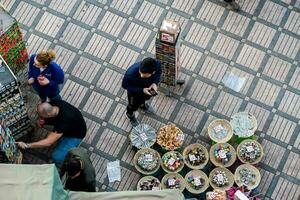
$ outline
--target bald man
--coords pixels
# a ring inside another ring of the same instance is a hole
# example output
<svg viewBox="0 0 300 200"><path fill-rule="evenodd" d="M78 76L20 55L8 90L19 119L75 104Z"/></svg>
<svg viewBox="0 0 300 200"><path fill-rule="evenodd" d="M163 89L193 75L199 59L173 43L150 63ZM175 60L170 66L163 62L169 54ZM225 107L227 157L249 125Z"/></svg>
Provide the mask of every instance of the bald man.
<svg viewBox="0 0 300 200"><path fill-rule="evenodd" d="M39 148L48 147L52 145L56 142L58 142L52 154L52 159L59 168L62 164L66 155L67 155L68 150L79 145L83 138L85 137L87 129L86 124L83 117L81 113L77 108L65 101L61 100L53 100L48 103L46 102L42 103L37 106L37 111L40 117L44 119L46 125L54 125L53 131L48 134L46 138L36 142L28 143L21 142L17 142L20 148L26 149L31 148Z"/></svg>

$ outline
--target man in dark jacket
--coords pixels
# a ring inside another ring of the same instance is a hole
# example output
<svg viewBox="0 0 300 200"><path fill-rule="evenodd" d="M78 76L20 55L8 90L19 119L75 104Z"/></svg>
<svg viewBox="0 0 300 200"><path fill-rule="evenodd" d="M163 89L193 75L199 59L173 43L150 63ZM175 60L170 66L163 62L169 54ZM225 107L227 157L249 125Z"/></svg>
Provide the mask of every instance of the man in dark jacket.
<svg viewBox="0 0 300 200"><path fill-rule="evenodd" d="M146 112L154 112L150 105L146 104L145 101L150 99L151 97L156 95L158 90L158 84L160 81L160 77L162 72L161 69L161 65L159 61L152 58L146 58L141 62L136 63L129 67L124 76L122 83L122 87L127 90L128 100L128 104L126 114L130 121L133 126L137 126L138 122L134 114L139 108Z"/></svg>
<svg viewBox="0 0 300 200"><path fill-rule="evenodd" d="M96 183L95 176L96 178L95 170L93 166L85 149L79 147L77 148L70 149L64 161L64 163L61 170L61 175L62 175L66 172L67 176L65 186L66 189L74 191L95 192L96 190Z"/></svg>
<svg viewBox="0 0 300 200"><path fill-rule="evenodd" d="M229 9L236 12L239 11L240 7L239 6L235 1L236 0L223 0L229 5Z"/></svg>

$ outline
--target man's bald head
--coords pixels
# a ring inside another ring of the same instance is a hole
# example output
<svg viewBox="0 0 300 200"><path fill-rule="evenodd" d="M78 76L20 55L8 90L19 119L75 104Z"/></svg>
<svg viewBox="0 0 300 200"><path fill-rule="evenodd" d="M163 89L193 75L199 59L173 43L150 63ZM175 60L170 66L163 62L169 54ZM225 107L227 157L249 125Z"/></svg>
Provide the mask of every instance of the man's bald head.
<svg viewBox="0 0 300 200"><path fill-rule="evenodd" d="M54 107L50 104L46 102L42 103L37 106L37 111L40 116L45 118L49 118L53 112Z"/></svg>

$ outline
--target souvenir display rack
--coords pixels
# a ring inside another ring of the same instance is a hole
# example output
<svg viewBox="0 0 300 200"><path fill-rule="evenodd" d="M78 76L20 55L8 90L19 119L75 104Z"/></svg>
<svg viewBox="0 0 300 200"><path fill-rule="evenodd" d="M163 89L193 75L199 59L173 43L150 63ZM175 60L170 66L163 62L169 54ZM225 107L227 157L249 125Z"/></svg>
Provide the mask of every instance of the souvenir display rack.
<svg viewBox="0 0 300 200"><path fill-rule="evenodd" d="M6 127L10 129L14 138L17 139L25 135L31 128L30 120L26 111L26 110L21 92L15 76L7 64L1 56L0 57L0 114L0 120L6 124Z"/></svg>

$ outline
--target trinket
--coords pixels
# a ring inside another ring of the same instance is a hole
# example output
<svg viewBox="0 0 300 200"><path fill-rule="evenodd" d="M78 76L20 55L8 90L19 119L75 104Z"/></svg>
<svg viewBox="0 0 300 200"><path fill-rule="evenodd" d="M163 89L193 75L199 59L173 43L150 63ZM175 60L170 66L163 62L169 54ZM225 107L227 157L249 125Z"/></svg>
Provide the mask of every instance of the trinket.
<svg viewBox="0 0 300 200"><path fill-rule="evenodd" d="M184 135L182 131L177 127L173 124L169 124L171 125L167 125L160 128L157 138L157 142L159 145L167 150L174 150L180 147L182 144L184 140Z"/></svg>
<svg viewBox="0 0 300 200"><path fill-rule="evenodd" d="M162 158L162 163L165 169L166 168L168 172L169 171L173 172L183 167L183 158L181 154L177 152L173 151L165 153Z"/></svg>
<svg viewBox="0 0 300 200"><path fill-rule="evenodd" d="M206 160L207 159L205 154L203 150L200 148L195 148L187 152L187 157L188 155L187 159L189 163L190 164L194 166L196 166L204 163Z"/></svg>
<svg viewBox="0 0 300 200"><path fill-rule="evenodd" d="M199 190L200 188L204 186L204 182L205 180L199 176L192 176L192 175L188 177L187 181L191 186L193 189Z"/></svg>
<svg viewBox="0 0 300 200"><path fill-rule="evenodd" d="M244 169L239 170L240 180L243 184L247 186L251 184L253 184L254 185L256 180L256 176L254 172L251 170L246 168L242 168Z"/></svg>
<svg viewBox="0 0 300 200"><path fill-rule="evenodd" d="M252 163L256 161L261 155L262 153L259 144L258 144L254 141L249 141L242 144L241 145L240 149L238 153L239 153L239 155L243 161Z"/></svg>
<svg viewBox="0 0 300 200"><path fill-rule="evenodd" d="M157 157L155 152L151 151L145 151L138 156L137 161L138 166L140 166L143 170L147 171L151 171L155 169L159 164L159 158Z"/></svg>
<svg viewBox="0 0 300 200"><path fill-rule="evenodd" d="M155 191L160 190L160 183L156 178L152 177L152 178L150 177L146 179L145 179L139 183L139 190L144 191Z"/></svg>
<svg viewBox="0 0 300 200"><path fill-rule="evenodd" d="M154 129L148 125L146 124L141 124L135 127L134 127L130 135L129 135L132 145L138 148L139 149L144 148L148 148L152 146L155 143L156 139L156 133Z"/></svg>
<svg viewBox="0 0 300 200"><path fill-rule="evenodd" d="M179 189L181 188L181 184L180 179L174 176L175 177L171 177L166 180L164 184L165 184L168 189Z"/></svg>
<svg viewBox="0 0 300 200"><path fill-rule="evenodd" d="M227 185L229 182L227 177L224 171L219 170L217 171L216 171L212 178L212 182L218 186L219 187L221 187Z"/></svg>
<svg viewBox="0 0 300 200"><path fill-rule="evenodd" d="M257 122L255 118L252 114L245 112L241 112L239 113L235 113L237 114L233 115L231 122L234 132L234 133L240 137L249 137L254 134L255 131L257 127Z"/></svg>
<svg viewBox="0 0 300 200"><path fill-rule="evenodd" d="M224 165L229 162L232 157L232 153L230 151L230 147L229 145L225 143L226 144L221 144L217 145L215 149L214 150L214 156L216 159L216 160L220 162Z"/></svg>

